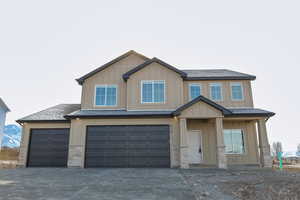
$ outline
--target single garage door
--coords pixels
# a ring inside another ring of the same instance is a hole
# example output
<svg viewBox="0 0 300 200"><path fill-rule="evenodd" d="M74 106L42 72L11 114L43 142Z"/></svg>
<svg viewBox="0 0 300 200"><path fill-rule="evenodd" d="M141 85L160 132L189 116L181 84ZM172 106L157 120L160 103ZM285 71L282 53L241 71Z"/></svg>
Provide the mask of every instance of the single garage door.
<svg viewBox="0 0 300 200"><path fill-rule="evenodd" d="M87 129L86 148L85 165L87 167L161 167L170 167L170 150L169 125L144 125L134 126L130 125L126 126L121 126L89 126Z"/></svg>
<svg viewBox="0 0 300 200"><path fill-rule="evenodd" d="M69 134L69 129L32 129L31 131L29 148L28 157L28 167L67 167L68 154Z"/></svg>

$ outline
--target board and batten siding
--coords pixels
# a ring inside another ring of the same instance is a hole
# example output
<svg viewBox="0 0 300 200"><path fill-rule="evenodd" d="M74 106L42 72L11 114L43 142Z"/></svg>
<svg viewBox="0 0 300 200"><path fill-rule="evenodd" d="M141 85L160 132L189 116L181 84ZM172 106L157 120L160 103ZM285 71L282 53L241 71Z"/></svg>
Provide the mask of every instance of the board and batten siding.
<svg viewBox="0 0 300 200"><path fill-rule="evenodd" d="M226 154L227 159L229 165L258 165L259 163L257 136L255 121L229 121L223 120L223 129L242 129L244 136L245 149L245 153L241 154ZM203 164L213 165L217 165L216 152L216 135L215 124L214 120L207 120L191 119L187 121L187 130L201 130L202 135L203 153Z"/></svg>
<svg viewBox="0 0 300 200"><path fill-rule="evenodd" d="M140 64L144 63L146 61L142 57L132 54L116 63L113 64L102 71L92 76L85 80L82 86L82 94L81 103L82 109L126 109L126 83L123 79L122 75ZM95 89L96 85L111 85L117 85L117 106L94 106L95 96Z"/></svg>
<svg viewBox="0 0 300 200"><path fill-rule="evenodd" d="M228 80L220 81L215 81L211 80L209 81L184 81L184 90L183 94L184 98L184 103L186 103L190 101L189 90L189 85L192 84L200 84L201 86L201 94L205 97L210 99L210 87L209 87L211 83L220 83L222 86L222 92L223 100L221 101L217 101L217 103L225 107L253 107L253 99L252 94L251 81L245 80L231 80L233 81ZM244 99L240 101L233 101L231 98L231 83L241 83L243 88Z"/></svg>
<svg viewBox="0 0 300 200"><path fill-rule="evenodd" d="M127 82L127 110L143 110L147 109L162 110L174 110L183 104L183 95L182 97L183 89L183 80L179 74L159 64L154 62L137 72L131 75ZM161 80L165 81L165 103L141 103L141 82L144 80Z"/></svg>

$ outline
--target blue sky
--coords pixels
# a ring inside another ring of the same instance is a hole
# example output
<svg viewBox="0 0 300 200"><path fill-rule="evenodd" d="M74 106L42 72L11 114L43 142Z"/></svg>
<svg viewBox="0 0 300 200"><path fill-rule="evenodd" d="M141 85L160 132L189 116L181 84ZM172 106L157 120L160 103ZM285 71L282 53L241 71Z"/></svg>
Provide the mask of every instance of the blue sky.
<svg viewBox="0 0 300 200"><path fill-rule="evenodd" d="M284 150L294 150L300 141L300 134L298 126L299 109L297 105L300 101L299 86L298 82L300 71L300 54L299 1L230 1L179 1L175 0L153 1L49 1L0 1L0 94L13 111L8 116L7 123L13 123L16 119L56 104L63 103L80 103L81 88L74 80L87 72L131 49L135 50L149 57L155 56L169 63L182 69L203 69L226 68L256 75L258 79L253 82L253 90L255 107L268 109L278 114L268 121L268 130L271 141L282 141Z"/></svg>

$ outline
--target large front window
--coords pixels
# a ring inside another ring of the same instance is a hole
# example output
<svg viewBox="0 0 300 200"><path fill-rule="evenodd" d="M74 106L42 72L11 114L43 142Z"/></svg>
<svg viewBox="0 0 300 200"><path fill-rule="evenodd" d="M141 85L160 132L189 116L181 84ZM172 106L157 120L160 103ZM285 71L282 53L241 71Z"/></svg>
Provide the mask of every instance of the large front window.
<svg viewBox="0 0 300 200"><path fill-rule="evenodd" d="M142 81L142 88L141 95L142 103L164 103L165 101L165 81L161 80L156 80L154 81Z"/></svg>
<svg viewBox="0 0 300 200"><path fill-rule="evenodd" d="M98 106L116 106L117 102L117 86L115 85L98 85L97 87L96 85L95 98L95 105Z"/></svg>
<svg viewBox="0 0 300 200"><path fill-rule="evenodd" d="M245 150L244 143L244 137L243 133L241 129L224 129L224 137L225 149L225 153L230 154L243 154Z"/></svg>

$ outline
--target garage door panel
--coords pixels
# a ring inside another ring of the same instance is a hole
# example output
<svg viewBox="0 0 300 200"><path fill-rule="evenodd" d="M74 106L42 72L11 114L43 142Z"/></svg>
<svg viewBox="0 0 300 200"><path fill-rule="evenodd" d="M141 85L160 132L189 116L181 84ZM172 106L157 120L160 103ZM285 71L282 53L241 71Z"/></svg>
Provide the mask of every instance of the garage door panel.
<svg viewBox="0 0 300 200"><path fill-rule="evenodd" d="M69 129L31 129L30 142L28 156L28 167L67 167L68 154L69 134Z"/></svg>
<svg viewBox="0 0 300 200"><path fill-rule="evenodd" d="M170 155L169 132L169 125L126 125L124 126L91 126L87 128L86 162L85 163L86 167L170 167Z"/></svg>

